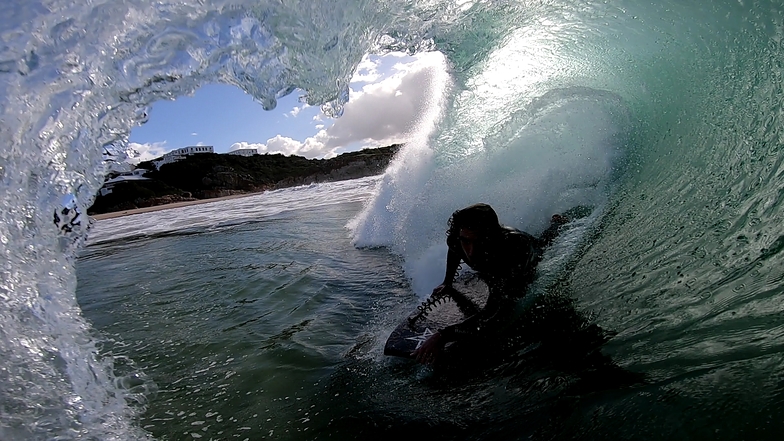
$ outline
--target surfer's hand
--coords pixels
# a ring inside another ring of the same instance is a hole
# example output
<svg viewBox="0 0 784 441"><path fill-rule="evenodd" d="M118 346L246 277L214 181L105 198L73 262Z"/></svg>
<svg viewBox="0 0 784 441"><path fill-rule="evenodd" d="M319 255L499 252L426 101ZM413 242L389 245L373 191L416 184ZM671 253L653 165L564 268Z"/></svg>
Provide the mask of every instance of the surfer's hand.
<svg viewBox="0 0 784 441"><path fill-rule="evenodd" d="M418 362L424 364L433 364L444 344L442 341L442 336L440 332L436 332L423 342L422 345L411 354L416 360Z"/></svg>
<svg viewBox="0 0 784 441"><path fill-rule="evenodd" d="M551 224L560 225L562 225L568 223L569 219L566 217L562 215L558 214L554 214L551 218Z"/></svg>
<svg viewBox="0 0 784 441"><path fill-rule="evenodd" d="M432 290L431 296L435 296L442 293L445 289L451 288L451 284L443 283Z"/></svg>

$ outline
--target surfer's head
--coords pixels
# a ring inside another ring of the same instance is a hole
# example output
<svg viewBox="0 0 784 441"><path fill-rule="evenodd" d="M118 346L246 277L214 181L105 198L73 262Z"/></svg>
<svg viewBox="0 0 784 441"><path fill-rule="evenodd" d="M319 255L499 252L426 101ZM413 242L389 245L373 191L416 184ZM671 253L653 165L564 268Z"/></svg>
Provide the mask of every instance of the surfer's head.
<svg viewBox="0 0 784 441"><path fill-rule="evenodd" d="M459 233L459 229L468 229L480 234L491 234L497 231L501 228L496 212L488 204L478 203L456 211L455 211L449 221L449 233Z"/></svg>
<svg viewBox="0 0 784 441"><path fill-rule="evenodd" d="M448 222L447 242L450 246L461 247L470 266L477 262L477 257L486 251L486 242L497 234L502 228L495 212L488 204L478 203L454 212Z"/></svg>

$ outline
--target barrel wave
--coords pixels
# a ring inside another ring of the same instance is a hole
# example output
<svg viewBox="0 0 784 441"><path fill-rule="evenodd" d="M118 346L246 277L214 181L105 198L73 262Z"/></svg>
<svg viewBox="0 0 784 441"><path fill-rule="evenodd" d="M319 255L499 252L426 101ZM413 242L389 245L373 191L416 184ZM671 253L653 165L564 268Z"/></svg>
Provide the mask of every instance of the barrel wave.
<svg viewBox="0 0 784 441"><path fill-rule="evenodd" d="M350 227L356 247L388 247L400 260L414 291L423 296L442 273L444 223L454 209L480 200L493 204L504 222L532 232L541 231L550 215L577 206L591 207L591 214L550 274L558 287L600 326L616 333L602 349L620 366L646 375L646 387L617 399L588 397L545 425L532 429L534 410L514 422L497 413L468 438L663 438L774 439L782 430L784 326L782 198L784 129L784 7L777 1L733 2L687 5L683 2L471 1L158 1L128 0L83 2L9 0L0 5L0 203L0 245L4 258L0 288L0 439L146 439L151 435L135 423L154 384L142 377L118 377L109 358L100 356L96 339L77 302L74 263L87 235L89 221L82 217L104 180L106 151L122 159L132 127L145 123L150 104L192 93L203 85L216 82L234 85L254 96L263 108L274 109L277 99L300 88L329 115L338 117L348 99L349 79L365 53L441 51L444 71L431 73L441 92ZM500 380L494 385L512 395L499 403L536 407L513 383ZM444 436L483 417L462 409ZM398 412L406 397L391 395L396 401L380 412ZM360 384L372 391L395 382ZM422 400L433 405L442 396L435 392ZM556 414L564 409L554 403L546 411ZM488 398L475 392L472 401Z"/></svg>

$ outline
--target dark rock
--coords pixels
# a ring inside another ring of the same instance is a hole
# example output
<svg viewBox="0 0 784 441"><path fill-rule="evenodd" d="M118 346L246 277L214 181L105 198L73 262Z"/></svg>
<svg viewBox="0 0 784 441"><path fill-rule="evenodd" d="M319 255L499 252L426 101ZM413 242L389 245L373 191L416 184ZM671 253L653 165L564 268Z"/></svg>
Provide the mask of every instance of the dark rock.
<svg viewBox="0 0 784 441"><path fill-rule="evenodd" d="M190 156L180 161L162 166L160 170L155 170L150 162L140 164L139 167L151 170L145 175L153 180L116 185L113 193L103 197L99 195L87 214L97 214L199 199L207 199L295 186L373 176L382 173L401 146L392 146L346 153L330 159L322 160L276 154L247 157L204 153Z"/></svg>

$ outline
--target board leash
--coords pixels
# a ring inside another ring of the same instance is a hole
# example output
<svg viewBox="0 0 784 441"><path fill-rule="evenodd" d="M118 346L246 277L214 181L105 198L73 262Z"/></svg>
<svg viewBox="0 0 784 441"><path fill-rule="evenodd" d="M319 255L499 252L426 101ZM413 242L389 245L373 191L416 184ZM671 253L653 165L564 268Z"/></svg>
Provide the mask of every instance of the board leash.
<svg viewBox="0 0 784 441"><path fill-rule="evenodd" d="M450 300L454 301L456 305L464 315L471 316L478 313L480 309L474 302L462 293L451 287L444 289L436 295L433 295L417 307L418 312L407 319L412 324L421 318L425 317L437 306Z"/></svg>
<svg viewBox="0 0 784 441"><path fill-rule="evenodd" d="M436 295L432 295L418 306L417 307L418 312L407 319L412 324L418 320L418 319L426 317L435 307L451 299L449 291L453 290L445 288Z"/></svg>

